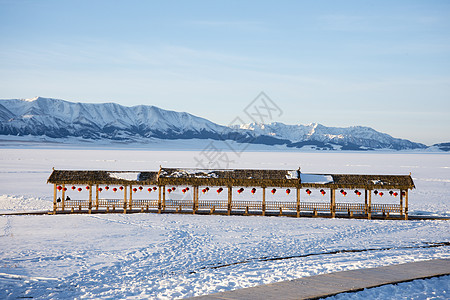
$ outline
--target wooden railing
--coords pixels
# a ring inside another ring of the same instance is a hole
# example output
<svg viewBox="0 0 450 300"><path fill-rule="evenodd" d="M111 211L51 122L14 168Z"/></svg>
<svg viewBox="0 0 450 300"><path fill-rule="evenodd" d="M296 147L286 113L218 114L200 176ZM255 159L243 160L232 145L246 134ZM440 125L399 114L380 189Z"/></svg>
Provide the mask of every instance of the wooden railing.
<svg viewBox="0 0 450 300"><path fill-rule="evenodd" d="M228 209L228 201L224 200L199 200L197 209L219 209Z"/></svg>
<svg viewBox="0 0 450 300"><path fill-rule="evenodd" d="M254 210L262 210L262 202L260 201L233 201L232 204L232 209L247 210L245 209Z"/></svg>
<svg viewBox="0 0 450 300"><path fill-rule="evenodd" d="M135 201L133 198L132 203L132 207L139 208L158 208L158 200L137 199Z"/></svg>
<svg viewBox="0 0 450 300"><path fill-rule="evenodd" d="M194 208L194 200L166 200L164 209L189 210L244 210L263 211L263 205L262 201L232 201L230 208L227 200L199 200ZM343 212L363 214L367 214L369 209L365 204L359 203L335 203L335 212ZM300 202L299 211L304 212L331 212L331 204L324 202ZM286 211L284 210L297 211L297 202L266 201L265 206L266 211L274 210ZM402 213L402 207L398 204L372 204L370 208L370 213ZM103 209L103 208L112 209L112 208L121 209L124 207L124 199L98 199L98 208ZM146 199L133 199L131 204L133 209L158 208L159 201ZM66 210L74 209L81 210L89 207L89 200L65 200L64 206ZM97 209L96 200L92 199L91 209ZM62 202L57 202L57 208L62 210ZM126 206L129 207L129 199Z"/></svg>
<svg viewBox="0 0 450 300"><path fill-rule="evenodd" d="M366 213L366 208L365 204L353 203L336 203L336 207L335 211L338 212L345 212L362 213Z"/></svg>
<svg viewBox="0 0 450 300"><path fill-rule="evenodd" d="M372 204L371 209L372 212L383 213L401 213L401 206L397 204Z"/></svg>

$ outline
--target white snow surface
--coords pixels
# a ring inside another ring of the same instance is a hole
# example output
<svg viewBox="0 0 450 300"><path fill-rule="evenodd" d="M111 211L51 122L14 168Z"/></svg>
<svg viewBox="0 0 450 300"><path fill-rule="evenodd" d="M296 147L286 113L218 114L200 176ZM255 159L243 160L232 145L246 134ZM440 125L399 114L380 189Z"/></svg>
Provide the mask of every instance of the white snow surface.
<svg viewBox="0 0 450 300"><path fill-rule="evenodd" d="M109 214L105 215L48 215L0 216L0 299L31 297L39 299L83 298L93 299L104 298L134 299L139 298L164 299L182 298L338 271L381 266L439 258L450 258L449 246L428 246L450 241L449 221L392 221L241 216L213 216L162 214ZM53 186L45 183L53 166L57 169L124 170L158 170L159 166L187 168L195 167L199 151L96 150L82 149L25 149L0 149L0 211L5 212L51 209ZM337 173L376 174L412 174L417 188L409 193L410 214L450 216L450 154L381 153L295 153L245 152L240 156L233 156L234 161L229 168L296 169L301 166L302 172L317 174ZM372 289L340 297L360 299L376 298L375 293L386 296L381 298L407 299L425 285L430 299L447 299L449 275L424 282L417 281L394 286L380 287L381 293ZM268 200L288 200L296 193L267 195ZM302 192L302 201L327 201L316 192L308 197ZM350 192L345 199L336 194L336 201L362 201ZM395 202L398 198L374 197L373 203ZM178 188L167 197L184 197ZM239 196L251 200L252 195L247 190ZM216 193L211 193L199 197L217 197ZM357 252L336 252L340 250L357 250ZM423 291L417 299L426 299ZM136 196L150 194L137 191Z"/></svg>
<svg viewBox="0 0 450 300"><path fill-rule="evenodd" d="M108 173L109 177L122 180L131 181L137 181L139 180L140 172L110 172Z"/></svg>
<svg viewBox="0 0 450 300"><path fill-rule="evenodd" d="M304 183L308 183L323 184L332 183L333 181L333 179L331 175L313 174L306 174L302 173L300 174L301 182Z"/></svg>

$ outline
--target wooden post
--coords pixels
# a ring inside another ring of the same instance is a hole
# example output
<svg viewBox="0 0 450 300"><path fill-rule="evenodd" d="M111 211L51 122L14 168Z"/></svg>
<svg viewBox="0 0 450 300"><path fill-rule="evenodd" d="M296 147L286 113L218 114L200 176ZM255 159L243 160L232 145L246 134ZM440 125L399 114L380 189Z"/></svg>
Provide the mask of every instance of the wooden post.
<svg viewBox="0 0 450 300"><path fill-rule="evenodd" d="M400 215L402 216L404 215L403 210L403 194L401 189L400 192Z"/></svg>
<svg viewBox="0 0 450 300"><path fill-rule="evenodd" d="M99 186L97 183L96 188L96 202L95 207L96 205L96 210L100 209L99 208Z"/></svg>
<svg viewBox="0 0 450 300"><path fill-rule="evenodd" d="M266 206L266 200L265 187L263 187L262 190L262 216L265 216Z"/></svg>
<svg viewBox="0 0 450 300"><path fill-rule="evenodd" d="M232 203L232 186L228 186L228 209L227 214L230 215L231 215Z"/></svg>
<svg viewBox="0 0 450 300"><path fill-rule="evenodd" d="M132 193L133 195L132 185L130 185L129 188L129 208L131 212L132 209Z"/></svg>
<svg viewBox="0 0 450 300"><path fill-rule="evenodd" d="M158 197L158 213L161 213L162 202L161 191L161 186L158 186L158 194L159 192Z"/></svg>
<svg viewBox="0 0 450 300"><path fill-rule="evenodd" d="M62 200L61 198L62 202L62 211L64 211L65 207L65 184L63 184L62 187L63 187L62 192Z"/></svg>
<svg viewBox="0 0 450 300"><path fill-rule="evenodd" d="M365 190L366 198L368 199L368 203L367 214L368 219L371 219L371 203L372 205L371 200L371 190Z"/></svg>
<svg viewBox="0 0 450 300"><path fill-rule="evenodd" d="M332 218L336 217L335 216L336 207L335 198L335 189L330 189L330 197L331 199L330 210Z"/></svg>
<svg viewBox="0 0 450 300"><path fill-rule="evenodd" d="M162 192L163 193L162 196L162 209L163 213L165 211L166 203L165 204L166 196L166 187L164 184Z"/></svg>
<svg viewBox="0 0 450 300"><path fill-rule="evenodd" d="M92 208L92 185L89 185L89 207L88 205L89 214L91 214Z"/></svg>
<svg viewBox="0 0 450 300"><path fill-rule="evenodd" d="M127 187L128 186L124 185L124 201L123 206L124 212L126 215L127 209Z"/></svg>
<svg viewBox="0 0 450 300"><path fill-rule="evenodd" d="M194 189L193 200L193 214L195 214L196 213L198 208L199 192L199 188L198 186L194 186L193 189Z"/></svg>
<svg viewBox="0 0 450 300"><path fill-rule="evenodd" d="M408 220L408 190L405 190L405 220Z"/></svg>
<svg viewBox="0 0 450 300"><path fill-rule="evenodd" d="M301 189L299 188L298 187L296 191L297 205L297 219L300 215L300 193Z"/></svg>
<svg viewBox="0 0 450 300"><path fill-rule="evenodd" d="M365 200L364 213L367 214L368 214L368 197L367 190L365 190Z"/></svg>
<svg viewBox="0 0 450 300"><path fill-rule="evenodd" d="M54 193L53 208L53 212L55 215L57 208L57 186L58 185L54 184L54 191L53 195Z"/></svg>

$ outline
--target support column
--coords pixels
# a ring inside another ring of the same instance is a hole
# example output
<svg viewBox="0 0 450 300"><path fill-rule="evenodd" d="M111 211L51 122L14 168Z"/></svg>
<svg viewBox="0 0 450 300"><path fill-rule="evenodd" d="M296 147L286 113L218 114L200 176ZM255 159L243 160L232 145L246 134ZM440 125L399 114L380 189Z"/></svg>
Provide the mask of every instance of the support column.
<svg viewBox="0 0 450 300"><path fill-rule="evenodd" d="M161 213L162 203L161 190L161 186L158 186L158 213Z"/></svg>
<svg viewBox="0 0 450 300"><path fill-rule="evenodd" d="M193 198L193 214L195 214L196 213L198 208L199 192L199 188L198 186L194 186L193 189L194 189L193 193L194 191Z"/></svg>
<svg viewBox="0 0 450 300"><path fill-rule="evenodd" d="M365 190L365 200L364 213L367 214L368 214L368 197L367 190Z"/></svg>
<svg viewBox="0 0 450 300"><path fill-rule="evenodd" d="M400 192L400 215L402 216L404 215L403 202L403 194L401 189ZM405 194L405 196L407 192L406 190Z"/></svg>
<svg viewBox="0 0 450 300"><path fill-rule="evenodd" d="M92 208L92 185L89 185L89 201L88 210L89 214L91 214Z"/></svg>
<svg viewBox="0 0 450 300"><path fill-rule="evenodd" d="M100 209L99 208L99 186L97 183L96 188L96 202L95 207L96 205L96 210Z"/></svg>
<svg viewBox="0 0 450 300"><path fill-rule="evenodd" d="M405 190L405 220L408 220L408 190Z"/></svg>
<svg viewBox="0 0 450 300"><path fill-rule="evenodd" d="M124 189L124 201L123 206L124 212L126 215L127 209L127 187L125 184Z"/></svg>
<svg viewBox="0 0 450 300"><path fill-rule="evenodd" d="M131 212L132 208L132 193L133 195L132 185L130 185L129 188L129 199L128 201L129 205L128 205Z"/></svg>
<svg viewBox="0 0 450 300"><path fill-rule="evenodd" d="M228 209L227 214L230 215L231 215L232 205L232 186L228 186Z"/></svg>
<svg viewBox="0 0 450 300"><path fill-rule="evenodd" d="M265 192L266 188L264 186L262 189L262 215L265 216L266 206L266 196Z"/></svg>
<svg viewBox="0 0 450 300"><path fill-rule="evenodd" d="M164 184L162 192L163 193L162 196L162 210L164 213L166 206L166 187Z"/></svg>
<svg viewBox="0 0 450 300"><path fill-rule="evenodd" d="M53 204L53 212L55 215L57 208L57 186L58 185L54 184L54 191L53 195L54 193L53 197L54 195L53 199L54 197Z"/></svg>
<svg viewBox="0 0 450 300"><path fill-rule="evenodd" d="M65 184L63 184L62 187L62 200L61 198L62 202L62 211L64 211L65 207Z"/></svg>
<svg viewBox="0 0 450 300"><path fill-rule="evenodd" d="M368 200L367 215L368 219L371 219L371 197L372 193L371 190L365 190L366 197Z"/></svg>
<svg viewBox="0 0 450 300"><path fill-rule="evenodd" d="M300 193L301 189L297 187L296 193L297 203L297 219L300 215Z"/></svg>
<svg viewBox="0 0 450 300"><path fill-rule="evenodd" d="M335 189L330 189L330 196L331 200L330 207L330 211L332 218L335 218L336 205L335 200Z"/></svg>

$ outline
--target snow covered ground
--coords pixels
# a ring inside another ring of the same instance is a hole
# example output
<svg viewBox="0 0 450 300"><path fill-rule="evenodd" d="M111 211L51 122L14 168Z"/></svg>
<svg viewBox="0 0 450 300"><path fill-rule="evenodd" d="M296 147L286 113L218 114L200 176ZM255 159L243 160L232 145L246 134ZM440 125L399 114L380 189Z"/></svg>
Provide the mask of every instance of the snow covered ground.
<svg viewBox="0 0 450 300"><path fill-rule="evenodd" d="M450 240L449 221L383 221L265 217L137 214L130 215L109 214L110 215L0 216L0 298L147 298L173 299L199 295L337 271L372 267L437 258L450 258L448 246L439 244ZM156 170L161 165L165 167L195 167L200 151L161 151L102 149L91 150L75 149L22 149L2 148L0 152L0 212L51 209L52 186L45 183L52 169ZM410 193L410 214L450 216L450 155L433 153L346 153L244 152L240 157L230 152L231 168L265 168L296 169L300 166L303 172L313 173L406 174L411 172L417 188ZM374 298L375 293L393 298L408 298L423 286L428 287L417 297L448 298L449 276L439 278L378 288L338 297Z"/></svg>

